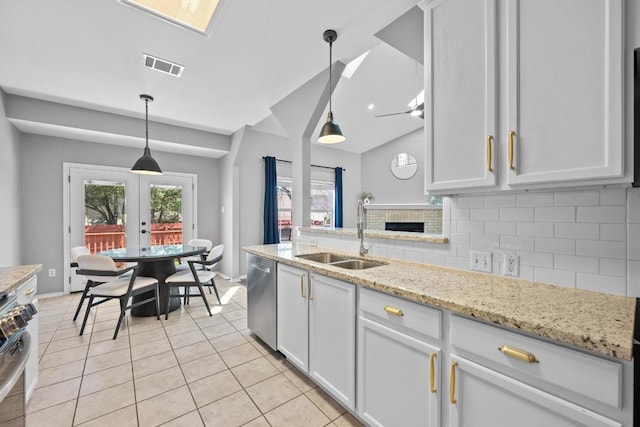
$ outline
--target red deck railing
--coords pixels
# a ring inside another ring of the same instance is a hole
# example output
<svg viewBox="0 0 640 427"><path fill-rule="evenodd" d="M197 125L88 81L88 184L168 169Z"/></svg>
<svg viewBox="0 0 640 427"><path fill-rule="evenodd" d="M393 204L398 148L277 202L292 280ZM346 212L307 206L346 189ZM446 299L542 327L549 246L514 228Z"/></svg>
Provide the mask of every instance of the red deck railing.
<svg viewBox="0 0 640 427"><path fill-rule="evenodd" d="M85 246L90 250L92 254L103 251L112 249L125 247L125 233L123 225L97 225L85 226ZM162 223L160 224L151 224L150 246L159 245L182 244L182 223Z"/></svg>

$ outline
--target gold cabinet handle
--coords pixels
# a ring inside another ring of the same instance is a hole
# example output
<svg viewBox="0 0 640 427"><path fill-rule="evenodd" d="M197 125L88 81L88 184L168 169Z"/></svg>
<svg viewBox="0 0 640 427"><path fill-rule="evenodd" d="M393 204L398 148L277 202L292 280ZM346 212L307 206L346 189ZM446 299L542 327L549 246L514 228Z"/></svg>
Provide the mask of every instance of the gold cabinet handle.
<svg viewBox="0 0 640 427"><path fill-rule="evenodd" d="M31 296L35 291L36 290L32 288L26 291L25 292L25 296Z"/></svg>
<svg viewBox="0 0 640 427"><path fill-rule="evenodd" d="M400 309L390 306L385 306L384 309L386 312L400 317L404 316L404 313Z"/></svg>
<svg viewBox="0 0 640 427"><path fill-rule="evenodd" d="M301 297L304 298L305 298L304 289L304 282L305 274L302 274L300 277L300 287Z"/></svg>
<svg viewBox="0 0 640 427"><path fill-rule="evenodd" d="M509 169L514 170L515 170L514 161L514 143L515 131L510 131L509 134L508 154L509 168Z"/></svg>
<svg viewBox="0 0 640 427"><path fill-rule="evenodd" d="M430 368L430 377L429 375L430 383L430 389L431 393L436 393L437 391L436 387L435 386L435 360L437 356L437 353L433 352L435 353L431 353L430 358L430 362L429 360L430 365L429 370Z"/></svg>
<svg viewBox="0 0 640 427"><path fill-rule="evenodd" d="M456 392L456 384L455 386L456 378L456 367L458 366L457 362L453 362L451 365L450 374L450 403L452 404L456 404L457 400L455 396Z"/></svg>
<svg viewBox="0 0 640 427"><path fill-rule="evenodd" d="M311 301L313 300L312 285L312 276L309 276L309 300Z"/></svg>
<svg viewBox="0 0 640 427"><path fill-rule="evenodd" d="M506 345L503 345L497 348L505 355L520 360L524 361L528 363L539 363L539 361L534 354L528 352L523 350Z"/></svg>
<svg viewBox="0 0 640 427"><path fill-rule="evenodd" d="M493 161L492 160L492 145L493 137L492 135L488 135L487 140L487 164L488 170L489 172L493 172L494 170L492 166Z"/></svg>

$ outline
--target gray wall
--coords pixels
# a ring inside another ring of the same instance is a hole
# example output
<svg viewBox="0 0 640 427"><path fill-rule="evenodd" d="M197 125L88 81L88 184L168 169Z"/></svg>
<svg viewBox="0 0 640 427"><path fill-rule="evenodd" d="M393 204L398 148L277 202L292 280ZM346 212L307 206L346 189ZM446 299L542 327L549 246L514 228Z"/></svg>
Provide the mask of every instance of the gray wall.
<svg viewBox="0 0 640 427"><path fill-rule="evenodd" d="M424 192L424 172L425 142L424 130L421 128L413 132L368 151L362 154L362 175L363 190L373 193L374 197L373 203L387 204L392 203L426 203ZM400 152L406 152L413 155L417 159L418 167L416 174L408 180L400 180L391 173L390 162Z"/></svg>
<svg viewBox="0 0 640 427"><path fill-rule="evenodd" d="M43 270L38 277L38 290L41 294L63 292L63 162L79 163L111 166L130 167L141 154L142 150L109 145L62 139L36 135L22 135L21 144L22 214L21 240L30 243L23 246L21 264L43 263ZM216 244L219 240L219 219L218 215L219 187L219 160L160 152L156 150L152 154L165 171L194 173L198 175L198 237L212 239ZM57 269L57 277L49 278L46 271L51 268Z"/></svg>
<svg viewBox="0 0 640 427"><path fill-rule="evenodd" d="M0 211L0 222L3 226L2 237L0 248L0 266L9 266L21 264L21 251L23 238L21 234L21 213L20 208L21 204L20 163L20 132L6 119L5 108L5 93L0 89L0 153L0 199L3 205Z"/></svg>

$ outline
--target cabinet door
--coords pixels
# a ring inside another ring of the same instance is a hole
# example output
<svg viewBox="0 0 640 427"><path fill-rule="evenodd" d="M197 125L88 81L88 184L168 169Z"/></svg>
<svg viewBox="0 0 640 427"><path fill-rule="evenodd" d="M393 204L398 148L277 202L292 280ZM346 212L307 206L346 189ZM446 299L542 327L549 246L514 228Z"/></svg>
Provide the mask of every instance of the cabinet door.
<svg viewBox="0 0 640 427"><path fill-rule="evenodd" d="M278 263L277 306L277 332L278 350L282 352L290 362L294 364L304 371L308 371L308 303L307 299L308 291L308 272Z"/></svg>
<svg viewBox="0 0 640 427"><path fill-rule="evenodd" d="M425 128L427 145L425 175L425 188L427 192L466 188L489 187L496 185L496 143L495 139L496 117L496 78L495 27L496 7L495 0L444 0L427 3L425 13Z"/></svg>
<svg viewBox="0 0 640 427"><path fill-rule="evenodd" d="M441 355L439 349L423 342L365 318L359 316L358 342L358 413L368 426L426 426L439 427L439 383L440 376L438 367Z"/></svg>
<svg viewBox="0 0 640 427"><path fill-rule="evenodd" d="M449 379L449 395L450 421L452 427L474 427L478 425L478 420L482 420L482 426L503 427L511 427L515 425L522 427L536 427L543 426L566 427L586 426L593 427L622 427L620 423L607 418L564 400L460 357L453 356Z"/></svg>
<svg viewBox="0 0 640 427"><path fill-rule="evenodd" d="M622 126L623 86L623 32L624 24L622 0L508 0L506 4L507 26L507 126L507 146L508 184L554 182L623 176L623 130Z"/></svg>
<svg viewBox="0 0 640 427"><path fill-rule="evenodd" d="M311 273L309 284L309 374L316 382L331 393L340 403L351 409L355 409L355 366L356 296L356 286L323 276Z"/></svg>

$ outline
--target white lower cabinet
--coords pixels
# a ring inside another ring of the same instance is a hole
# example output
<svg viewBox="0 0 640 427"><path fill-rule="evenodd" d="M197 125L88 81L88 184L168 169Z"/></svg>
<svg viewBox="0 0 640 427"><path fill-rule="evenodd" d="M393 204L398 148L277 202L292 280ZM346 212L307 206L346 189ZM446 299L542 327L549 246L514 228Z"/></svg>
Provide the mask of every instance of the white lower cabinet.
<svg viewBox="0 0 640 427"><path fill-rule="evenodd" d="M425 426L440 427L439 411L440 403L440 371L441 349L436 345L426 342L425 336L432 336L434 340L439 339L441 312L400 299L364 289L360 289L360 303L358 323L358 414L367 425L378 426Z"/></svg>
<svg viewBox="0 0 640 427"><path fill-rule="evenodd" d="M308 374L319 385L346 408L355 410L355 375L356 287L355 285L278 263L278 350L284 354L289 361Z"/></svg>
<svg viewBox="0 0 640 427"><path fill-rule="evenodd" d="M620 427L622 424L512 378L458 356L451 356L449 392L448 400L450 411L450 427L474 427L479 425L497 427L510 427L514 425L521 427L537 427L542 426L565 427L585 426L594 427Z"/></svg>

